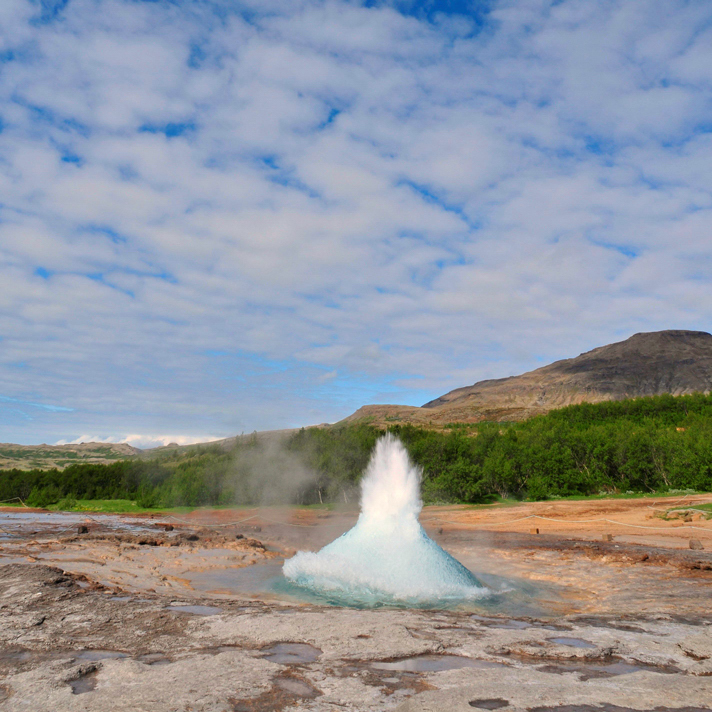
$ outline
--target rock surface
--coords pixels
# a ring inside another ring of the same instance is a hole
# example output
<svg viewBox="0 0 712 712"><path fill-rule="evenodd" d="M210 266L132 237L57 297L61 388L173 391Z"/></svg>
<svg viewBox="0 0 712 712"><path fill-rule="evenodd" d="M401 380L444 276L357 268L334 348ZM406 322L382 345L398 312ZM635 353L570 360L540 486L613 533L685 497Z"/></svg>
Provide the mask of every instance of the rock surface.
<svg viewBox="0 0 712 712"><path fill-rule="evenodd" d="M67 712L221 712L297 710L397 710L404 712L484 709L625 712L629 710L707 710L712 699L712 621L707 615L678 620L670 616L639 616L634 625L620 626L604 618L563 617L547 621L476 616L464 612L391 610L362 611L250 601L222 601L218 615L186 615L171 611L160 596L117 598L97 588L88 589L58 568L35 564L11 564L0 567L0 711Z"/></svg>

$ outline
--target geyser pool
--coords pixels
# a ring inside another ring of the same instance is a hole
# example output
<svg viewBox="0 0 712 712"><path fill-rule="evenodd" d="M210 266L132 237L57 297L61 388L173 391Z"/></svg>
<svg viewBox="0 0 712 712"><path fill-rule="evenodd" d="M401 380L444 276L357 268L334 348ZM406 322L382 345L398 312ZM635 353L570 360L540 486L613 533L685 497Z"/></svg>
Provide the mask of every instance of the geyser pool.
<svg viewBox="0 0 712 712"><path fill-rule="evenodd" d="M354 527L316 553L301 551L284 563L283 572L292 585L333 602L349 605L374 606L386 604L427 605L450 604L482 597L490 592L466 568L427 536L417 518L423 506L420 497L421 471L412 464L404 447L395 436L388 434L378 440L361 484L361 513Z"/></svg>

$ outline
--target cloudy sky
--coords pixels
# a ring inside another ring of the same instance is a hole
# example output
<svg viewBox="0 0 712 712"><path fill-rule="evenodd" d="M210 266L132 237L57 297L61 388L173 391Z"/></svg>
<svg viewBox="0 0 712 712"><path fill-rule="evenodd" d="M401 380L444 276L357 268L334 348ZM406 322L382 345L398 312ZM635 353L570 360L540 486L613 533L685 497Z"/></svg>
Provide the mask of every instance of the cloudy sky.
<svg viewBox="0 0 712 712"><path fill-rule="evenodd" d="M105 439L148 445L339 420L366 402L419 403L482 378L511 375L641 332L669 328L712 329L712 4L707 0L369 0L1 0L0 5L0 441L28 443Z"/></svg>

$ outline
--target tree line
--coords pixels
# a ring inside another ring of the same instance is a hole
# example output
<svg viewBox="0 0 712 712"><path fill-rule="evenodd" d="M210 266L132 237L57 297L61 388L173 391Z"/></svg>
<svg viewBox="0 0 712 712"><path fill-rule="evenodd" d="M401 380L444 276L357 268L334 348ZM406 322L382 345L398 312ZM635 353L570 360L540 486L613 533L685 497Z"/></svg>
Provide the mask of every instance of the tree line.
<svg viewBox="0 0 712 712"><path fill-rule="evenodd" d="M388 429L399 436L423 474L423 496L426 502L485 502L497 497L535 500L576 495L659 492L684 489L712 492L712 395L695 394L681 397L664 396L571 406L517 423L452 424L441 432L408 425L395 425ZM202 446L150 459L137 458L108 464L74 464L63 470L11 470L0 474L0 501L18 497L37 507L78 499L129 499L144 507L190 506L295 502L301 504L355 500L359 480L381 431L364 423L337 427L304 429L276 443L248 437L227 451L215 446Z"/></svg>

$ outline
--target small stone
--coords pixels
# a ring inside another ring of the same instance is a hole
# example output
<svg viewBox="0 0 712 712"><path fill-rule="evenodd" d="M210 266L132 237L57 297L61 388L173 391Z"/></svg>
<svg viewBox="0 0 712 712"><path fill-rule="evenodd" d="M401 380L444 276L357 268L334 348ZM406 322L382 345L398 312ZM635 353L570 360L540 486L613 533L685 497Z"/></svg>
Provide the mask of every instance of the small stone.
<svg viewBox="0 0 712 712"><path fill-rule="evenodd" d="M612 534L608 533L602 535L602 540L605 541L609 542L613 541L614 538Z"/></svg>
<svg viewBox="0 0 712 712"><path fill-rule="evenodd" d="M79 525L77 528L77 533L80 534L84 534L88 533L88 527L85 525Z"/></svg>
<svg viewBox="0 0 712 712"><path fill-rule="evenodd" d="M700 541L701 540L695 539L690 539L689 542L689 548L693 550L702 550L705 548L704 547Z"/></svg>
<svg viewBox="0 0 712 712"><path fill-rule="evenodd" d="M533 528L531 529L530 530L530 534L537 535L541 532L540 531L539 528Z"/></svg>

